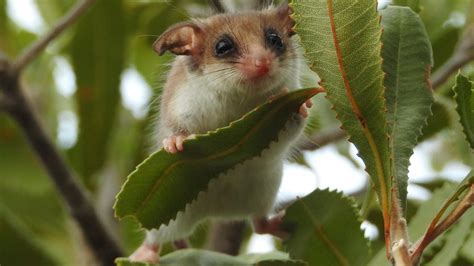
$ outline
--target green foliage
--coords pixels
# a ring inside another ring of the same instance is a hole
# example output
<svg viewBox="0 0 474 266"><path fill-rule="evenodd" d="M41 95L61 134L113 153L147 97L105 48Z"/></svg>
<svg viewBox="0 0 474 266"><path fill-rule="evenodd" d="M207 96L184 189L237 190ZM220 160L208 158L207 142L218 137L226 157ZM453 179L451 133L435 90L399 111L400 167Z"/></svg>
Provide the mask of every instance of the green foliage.
<svg viewBox="0 0 474 266"><path fill-rule="evenodd" d="M126 36L124 11L122 1L112 0L98 1L93 9L82 18L72 40L70 51L77 83L76 101L79 108L79 131L77 144L72 153L73 162L77 170L88 186L92 188L98 181L90 179L106 162L109 140L114 129L120 98L119 86L121 73L124 66L125 38Z"/></svg>
<svg viewBox="0 0 474 266"><path fill-rule="evenodd" d="M39 242L32 238L33 232L28 229L15 215L15 214L8 211L0 202L0 264L9 265L34 265L43 266L59 265L57 261L49 254Z"/></svg>
<svg viewBox="0 0 474 266"><path fill-rule="evenodd" d="M460 118L460 122L463 127L463 130L467 140L471 148L474 149L474 96L473 92L474 88L473 82L472 82L466 77L459 73L456 77L456 83L453 89L455 93L454 98L456 102L456 109L458 113Z"/></svg>
<svg viewBox="0 0 474 266"><path fill-rule="evenodd" d="M431 46L422 22L418 16L411 9L404 7L395 7L391 6L381 12L382 19L381 23L384 30L382 37L383 47L382 51L383 63L383 69L386 74L384 84L386 88L385 97L386 97L388 130L390 138L392 165L394 175L402 208L405 209L407 193L407 189L409 158L413 153L413 149L422 133L421 128L426 124L427 118L431 113L430 109L433 102L431 87L428 80L432 62Z"/></svg>
<svg viewBox="0 0 474 266"><path fill-rule="evenodd" d="M276 140L279 132L291 117L307 99L318 92L314 89L306 89L297 91L278 98L256 109L231 125L187 141L185 145L186 151L176 154L170 154L163 150L154 153L140 165L128 178L117 198L115 207L117 217L135 216L145 228L157 228L162 224L168 223L180 211L184 210L186 205L196 199L199 192L206 190L208 184L211 179L218 177L220 173L225 172L236 165L261 154L264 149L268 148L271 142Z"/></svg>
<svg viewBox="0 0 474 266"><path fill-rule="evenodd" d="M286 214L283 220L282 227L291 233L289 239L284 241L284 246L289 252L292 258L304 260L310 265L366 265L369 258L369 246L360 227L359 217L354 202L350 199L337 192L326 190L317 190L306 197L299 199L286 210Z"/></svg>
<svg viewBox="0 0 474 266"><path fill-rule="evenodd" d="M306 263L289 259L287 254L279 252L275 252L262 255L244 255L235 257L216 252L192 249L187 249L174 252L160 258L160 263L156 264L130 262L127 258L120 258L116 260L117 266L136 266L159 265L170 265L209 266L232 265L236 265L249 266L253 265L258 266L304 266Z"/></svg>
<svg viewBox="0 0 474 266"><path fill-rule="evenodd" d="M395 5L401 6L405 6L410 7L413 11L417 12L417 13L421 11L420 4L420 0L394 0L393 3Z"/></svg>
<svg viewBox="0 0 474 266"><path fill-rule="evenodd" d="M450 92L437 93L430 117L421 137L419 131L426 118L429 92L424 82L426 66L430 63L427 52L429 47L423 25L431 40L435 67L440 67L451 57L463 29L473 24L472 0L438 0L434 2L414 0L394 0L395 5L408 6L420 14L422 22L405 8L391 7L381 12L384 31L382 35L384 46L380 49L380 29L374 1L324 1L294 0L293 6L296 13L297 27L313 69L321 76L329 100L315 96L315 105L309 119L314 126L305 131L312 134L329 131L338 124L334 117L335 113L359 150L380 196L382 188L390 191L387 174L390 169L388 157L392 155L397 180L403 180L413 146L418 142L434 136L444 150L430 155L436 165L460 161L472 165L472 151L466 147L464 139L453 135L460 127L453 118L454 110ZM137 70L153 88L155 96L159 93L171 56L159 57L152 51L151 44L168 26L204 14L206 1L190 0L151 1L104 0L97 2L90 11L49 46L43 54L29 65L21 79L48 133L55 138L60 112L65 110L74 113L80 120L79 139L69 156L75 172L85 181L105 222L110 220L113 197L124 177L148 153L147 137L158 107L153 106L145 119L137 119L120 105L119 85L121 72L129 67ZM0 265L74 265L90 261L90 253L79 238L79 233L64 210L60 197L20 133L10 121L0 116ZM348 259L354 257L355 264L365 264L370 256L351 201L334 192L320 191L301 199L288 209L287 221L292 219L294 233L284 245L293 256L312 262L313 255L323 258L312 264L320 265L322 260L332 260L332 254L313 247L319 235L314 233L314 220L306 217L315 214L334 241ZM423 261L430 265L472 265L474 261L473 211L469 210L453 228L429 246ZM276 265L305 265L303 261L290 261L287 254L242 255L233 257L200 250L176 251L161 258L163 263L196 265L197 260L203 264ZM5 55L13 59L43 33L31 33L15 23L6 12L7 0L0 0L0 59ZM433 179L423 187L436 191L431 200L422 204L413 219L408 214L411 242L421 237L438 210L451 195L456 185L443 185L445 181ZM187 181L180 204L170 204L173 188L165 193L167 201L159 204L169 209L152 214L163 220L169 219L200 191L205 189L210 178L199 180L178 177L178 187ZM72 62L78 88L74 99L58 95L52 69L58 56ZM472 128L472 93L466 78L459 76L455 89L457 105L464 130ZM77 0L35 0L36 5L48 28L52 27ZM142 242L143 232L134 219L123 219L119 227L109 226L128 252ZM380 210L372 210L368 219L379 227L379 235L384 236ZM388 265L384 248L370 265ZM225 136L211 146L215 150L231 145ZM200 146L207 137L186 142L186 149ZM346 141L339 146L340 154L351 160ZM315 84L313 73L305 71L305 77L309 88ZM258 148L252 147L251 152L243 150L233 155L248 158ZM386 89L382 88L381 53L382 52ZM271 138L256 139L260 146L267 147ZM382 241L378 238L371 247L378 251ZM472 64L462 70L472 78ZM463 14L468 16L465 26L458 23ZM299 153L298 162L305 164L305 153ZM206 237L204 229L199 238L199 247ZM404 182L399 182L399 190L404 198ZM158 160L162 155L154 154L148 163ZM414 212L418 208L409 203L408 211ZM150 174L150 182L159 178ZM395 147L390 154L388 143ZM385 132L389 132L391 139L387 139Z"/></svg>
<svg viewBox="0 0 474 266"><path fill-rule="evenodd" d="M292 6L295 12L296 30L306 51L306 56L310 62L313 70L320 76L328 98L331 102L338 118L349 135L349 140L355 144L371 178L383 209L384 217L388 219L390 191L391 187L388 137L386 129L385 106L383 93L383 77L380 40L381 30L377 13L375 1L338 1L334 4L332 0L327 2L320 1L293 1Z"/></svg>

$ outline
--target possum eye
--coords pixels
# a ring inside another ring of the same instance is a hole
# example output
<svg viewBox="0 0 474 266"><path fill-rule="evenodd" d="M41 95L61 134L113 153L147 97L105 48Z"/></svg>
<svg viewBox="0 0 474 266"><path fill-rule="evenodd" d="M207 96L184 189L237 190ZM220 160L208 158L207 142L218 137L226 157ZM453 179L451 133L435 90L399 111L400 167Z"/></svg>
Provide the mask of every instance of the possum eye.
<svg viewBox="0 0 474 266"><path fill-rule="evenodd" d="M228 36L223 36L222 38L218 40L215 46L214 50L217 57L224 57L233 53L236 49L235 45L231 38Z"/></svg>
<svg viewBox="0 0 474 266"><path fill-rule="evenodd" d="M265 40L267 45L273 49L278 53L283 53L285 50L285 45L283 42L283 41L277 31L273 29L266 29L265 32Z"/></svg>

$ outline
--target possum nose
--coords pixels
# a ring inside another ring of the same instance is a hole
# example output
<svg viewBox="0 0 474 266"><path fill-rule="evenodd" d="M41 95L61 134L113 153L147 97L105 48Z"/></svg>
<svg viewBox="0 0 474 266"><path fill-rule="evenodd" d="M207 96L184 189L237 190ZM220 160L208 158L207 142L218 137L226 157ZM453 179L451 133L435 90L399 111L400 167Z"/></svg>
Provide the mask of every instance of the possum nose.
<svg viewBox="0 0 474 266"><path fill-rule="evenodd" d="M271 61L271 59L266 57L261 57L263 58L258 58L254 60L255 72L256 76L262 76L268 73L270 69Z"/></svg>

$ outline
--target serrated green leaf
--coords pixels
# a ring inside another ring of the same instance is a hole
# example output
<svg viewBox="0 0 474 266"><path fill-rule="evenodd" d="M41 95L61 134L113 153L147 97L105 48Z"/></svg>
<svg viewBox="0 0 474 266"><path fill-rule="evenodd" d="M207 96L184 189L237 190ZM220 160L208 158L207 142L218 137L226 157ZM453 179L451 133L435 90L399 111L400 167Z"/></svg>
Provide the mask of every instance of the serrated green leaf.
<svg viewBox="0 0 474 266"><path fill-rule="evenodd" d="M459 255L460 250L465 242L474 223L474 211L468 211L451 229L442 236L443 240L443 246L435 255L431 261L424 265L430 266L447 265L452 265L452 261L453 263ZM474 250L470 251L474 253Z"/></svg>
<svg viewBox="0 0 474 266"><path fill-rule="evenodd" d="M299 199L286 210L286 214L283 219L282 227L289 231L290 235L289 239L284 241L284 245L290 254L290 258L304 260L310 265L366 265L369 258L369 246L360 227L360 221L353 201L338 192L325 190L317 190L306 197Z"/></svg>
<svg viewBox="0 0 474 266"><path fill-rule="evenodd" d="M125 16L122 1L112 0L98 1L89 12L82 17L77 26L77 30L72 40L71 53L72 63L76 77L77 89L75 96L79 111L79 131L77 144L72 151L72 163L90 188L96 182L90 177L102 167L107 158L107 147L113 131L120 98L119 86L121 73L124 66L124 57L126 36L125 27Z"/></svg>
<svg viewBox="0 0 474 266"><path fill-rule="evenodd" d="M386 126L383 80L380 37L382 33L377 12L377 2L372 0L356 1L344 0L340 1L302 0L298 1L294 0L291 4L295 13L293 16L296 22L295 30L299 35L309 61L312 65L312 69L320 76L328 98L331 102L339 120L350 137L350 141L355 144L370 176L382 206L386 234L389 230L389 216L391 183L389 150Z"/></svg>
<svg viewBox="0 0 474 266"><path fill-rule="evenodd" d="M407 195L409 159L413 153L413 149L422 133L422 128L426 123L428 117L431 113L431 107L433 100L431 86L428 80L432 64L432 52L430 43L423 23L416 13L407 7L390 6L381 12L382 19L381 23L384 30L382 37L383 47L382 51L383 63L383 69L386 74L384 84L386 89L385 94L387 109L388 130L390 138L392 165L392 170L398 190L399 198L404 211L406 208L406 199Z"/></svg>
<svg viewBox="0 0 474 266"><path fill-rule="evenodd" d="M434 136L441 131L451 126L453 121L451 112L446 105L442 102L435 100L431 108L432 115L428 117L426 125L422 128L422 134L419 139L419 143L420 142L424 141Z"/></svg>
<svg viewBox="0 0 474 266"><path fill-rule="evenodd" d="M137 168L128 178L117 197L115 208L116 216L121 217L132 215L147 229L156 228L174 218L178 212L184 210L186 204L191 203L201 191L205 191L209 181L236 165L261 154L264 149L268 148L271 142L276 140L279 132L290 118L306 100L319 91L315 89L306 89L294 92L275 99L261 106L228 126L187 141L185 151L177 154L170 154L162 150L154 153L141 164Z"/></svg>
<svg viewBox="0 0 474 266"><path fill-rule="evenodd" d="M302 266L307 265L303 262L299 261L289 260L288 255L280 252L273 252L256 256L249 255L237 256L232 256L212 251L192 249L186 249L173 252L160 258L160 263L154 264L131 262L126 258L119 258L115 261L117 266L139 266L166 265L199 266L210 266L233 265L252 266L250 265L261 266Z"/></svg>
<svg viewBox="0 0 474 266"><path fill-rule="evenodd" d="M463 128L464 133L469 144L472 149L474 149L474 104L473 93L474 87L473 83L468 78L464 76L460 73L456 77L456 83L453 89L455 93L454 98L456 102L456 109L458 113L460 118L460 122Z"/></svg>

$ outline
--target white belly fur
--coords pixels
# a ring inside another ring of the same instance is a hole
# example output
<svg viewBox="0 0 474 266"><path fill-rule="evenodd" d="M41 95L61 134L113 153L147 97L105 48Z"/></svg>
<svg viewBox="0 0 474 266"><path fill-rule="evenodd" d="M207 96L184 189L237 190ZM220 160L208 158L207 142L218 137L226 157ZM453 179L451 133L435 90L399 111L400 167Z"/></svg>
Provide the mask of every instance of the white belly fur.
<svg viewBox="0 0 474 266"><path fill-rule="evenodd" d="M297 114L286 124L286 129L281 131L277 142L272 142L269 149L265 150L260 157L256 157L237 166L233 169L210 182L207 191L201 192L196 200L187 206L184 212L179 212L176 218L167 225L163 225L157 230L152 230L147 237L155 243L163 243L185 238L191 234L197 225L207 218L240 219L247 218L251 216L264 216L271 212L281 182L283 162L291 145L302 131L304 123L301 117Z"/></svg>

